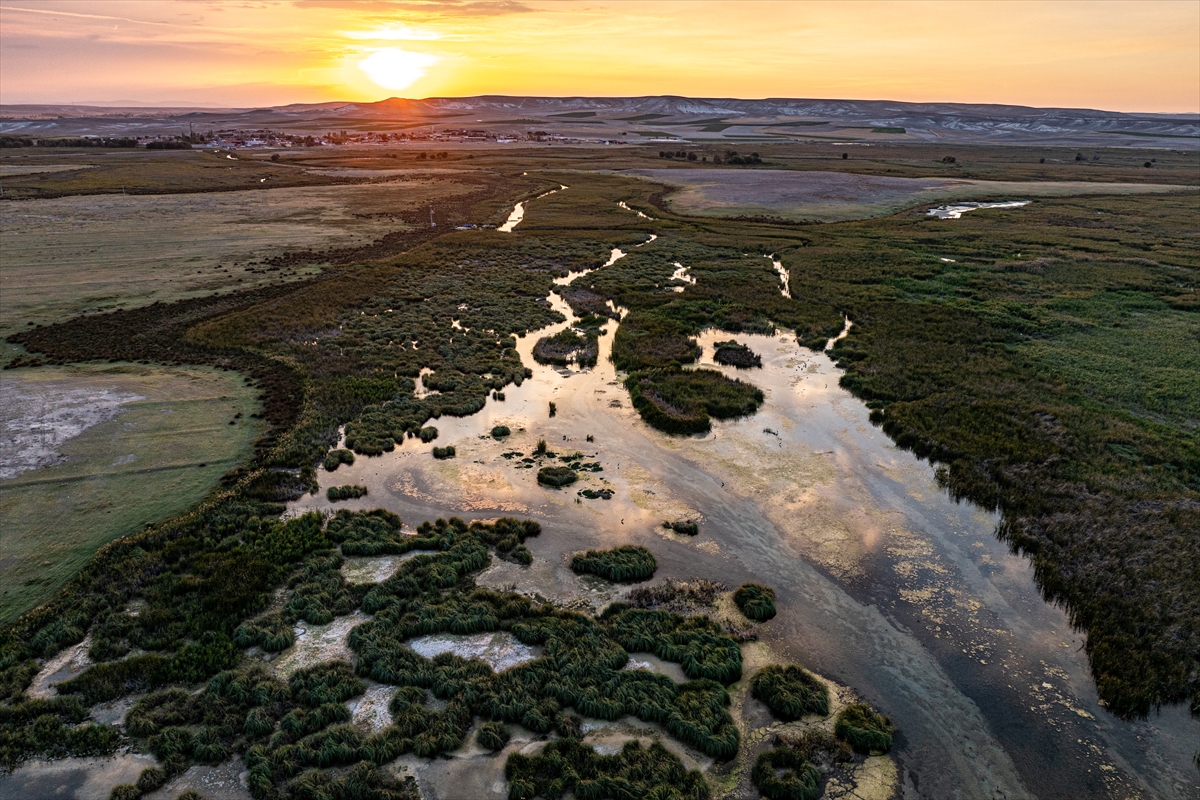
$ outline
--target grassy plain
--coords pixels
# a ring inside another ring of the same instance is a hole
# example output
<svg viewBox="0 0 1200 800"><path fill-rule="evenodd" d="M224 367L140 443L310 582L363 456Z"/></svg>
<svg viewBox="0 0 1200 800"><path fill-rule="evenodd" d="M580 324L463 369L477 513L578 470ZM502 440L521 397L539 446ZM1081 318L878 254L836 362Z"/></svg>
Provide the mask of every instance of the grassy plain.
<svg viewBox="0 0 1200 800"><path fill-rule="evenodd" d="M174 368L116 364L8 371L2 375L5 382L19 382L24 392L40 392L51 396L62 391L116 389L142 398L122 405L123 411L114 418L89 428L60 447L65 460L0 483L0 624L10 624L18 614L53 596L105 543L188 508L204 496L221 475L246 458L259 427L251 416L257 410L256 392L246 386L238 374L198 367ZM34 420L3 418L5 427L33 425Z"/></svg>
<svg viewBox="0 0 1200 800"><path fill-rule="evenodd" d="M0 273L0 337L34 324L48 324L75 316L296 279L319 271L330 262L324 252L364 247L390 234L428 224L428 207L468 193L475 188L470 181L438 180L420 174L367 184L245 190L188 194L125 196L116 193L0 203L0 245L4 252ZM16 351L6 342L0 354L4 361ZM270 261L290 253L300 257L286 262Z"/></svg>
<svg viewBox="0 0 1200 800"><path fill-rule="evenodd" d="M1009 181L945 178L913 178L833 172L769 170L741 171L714 168L681 170L663 169L637 170L630 173L680 188L668 196L668 206L679 213L707 217L769 217L792 221L837 222L889 215L914 206L956 200L994 200L1096 195L1152 194L1184 190L1187 186L1138 183L1106 183L1091 181Z"/></svg>

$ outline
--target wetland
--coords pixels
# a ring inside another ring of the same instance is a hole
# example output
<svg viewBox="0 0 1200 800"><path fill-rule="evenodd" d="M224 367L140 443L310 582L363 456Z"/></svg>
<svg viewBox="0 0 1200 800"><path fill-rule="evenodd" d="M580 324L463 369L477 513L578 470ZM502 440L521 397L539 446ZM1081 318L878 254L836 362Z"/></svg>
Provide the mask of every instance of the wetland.
<svg viewBox="0 0 1200 800"><path fill-rule="evenodd" d="M1187 632L1195 601L1187 569L1168 586L1174 606L1139 610L1140 642L1112 626L1128 608L1094 584L1098 570L1132 593L1140 576L1062 538L1100 525L1139 561L1189 563L1196 551L1171 535L1195 522L1195 407L1195 243L1186 231L1198 196L1163 184L1136 200L1104 184L1011 190L1034 201L1024 208L975 211L949 223L929 216L934 197L903 198L892 217L822 226L690 218L661 184L596 170L583 151L562 164L527 155L521 179L471 178L478 193L399 253L341 263L313 258L297 279L41 326L9 338L16 355L64 365L110 357L227 368L253 377L255 426L204 481L209 490L99 551L66 588L4 630L4 788L38 791L77 768L142 786L130 757L156 764L168 789L202 784L196 770L225 770L207 784L213 796L341 796L355 780L379 797L534 797L546 775L641 776L664 797L753 797L770 791L758 763L793 768L826 797L1177 797L1197 794L1194 641ZM1119 324L1142 381L1111 382L1088 348ZM1061 510L1075 495L1027 491L1065 476L1109 498L1084 527ZM110 390L102 420L51 452L134 413L139 389ZM762 698L784 691L824 697L797 710ZM12 380L31 381L70 366L20 367ZM53 747L27 721L72 732ZM788 676L787 689L755 689L757 675ZM1132 668L1118 662L1175 640ZM1127 243L1153 234L1152 252Z"/></svg>

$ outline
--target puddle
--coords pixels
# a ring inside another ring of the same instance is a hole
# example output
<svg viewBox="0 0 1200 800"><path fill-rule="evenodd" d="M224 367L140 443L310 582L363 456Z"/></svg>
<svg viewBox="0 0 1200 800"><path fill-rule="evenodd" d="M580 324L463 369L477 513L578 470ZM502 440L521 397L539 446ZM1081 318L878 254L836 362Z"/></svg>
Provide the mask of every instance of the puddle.
<svg viewBox="0 0 1200 800"><path fill-rule="evenodd" d="M413 651L427 658L431 658L442 653L451 653L466 659L477 658L487 663L495 672L501 672L540 657L542 648L523 644L508 632L496 632L469 635L437 634L414 638L405 642Z"/></svg>
<svg viewBox="0 0 1200 800"><path fill-rule="evenodd" d="M976 210L985 209L1009 209L1022 207L1028 205L1029 201L1010 201L1006 202L993 202L989 203L975 202L953 203L930 209L926 214L942 219L959 219L965 213Z"/></svg>
<svg viewBox="0 0 1200 800"><path fill-rule="evenodd" d="M623 209L635 213L640 218L650 221L654 221L655 218L650 217L641 211L629 207L625 201L619 201L618 206Z"/></svg>
<svg viewBox="0 0 1200 800"><path fill-rule="evenodd" d="M782 296L791 299L790 286L790 273L783 265L781 261L772 255L767 255L763 257L770 259L775 269L780 274L781 286L780 291Z"/></svg>
<svg viewBox="0 0 1200 800"><path fill-rule="evenodd" d="M39 800L45 798L70 798L74 800L108 800L114 786L135 783L144 768L157 765L156 759L147 755L123 754L112 757L67 758L51 761L31 761L22 763L15 772L0 775L0 798Z"/></svg>

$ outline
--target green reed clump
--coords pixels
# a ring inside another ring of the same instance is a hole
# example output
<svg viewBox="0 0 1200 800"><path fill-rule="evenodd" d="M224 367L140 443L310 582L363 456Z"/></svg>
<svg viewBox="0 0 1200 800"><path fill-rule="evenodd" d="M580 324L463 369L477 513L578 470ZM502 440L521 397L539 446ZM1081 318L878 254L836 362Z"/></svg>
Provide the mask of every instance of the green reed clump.
<svg viewBox="0 0 1200 800"><path fill-rule="evenodd" d="M439 447L435 446L432 450L432 454L435 459L443 460L447 459L454 458L456 454L456 450L454 446Z"/></svg>
<svg viewBox="0 0 1200 800"><path fill-rule="evenodd" d="M687 617L667 611L634 608L622 603L616 603L606 608L602 617L610 634L627 650L633 652L650 652L665 660L679 662L688 678L713 680L725 684L733 683L742 676L742 657L739 645L723 631L722 627L705 616Z"/></svg>
<svg viewBox="0 0 1200 800"><path fill-rule="evenodd" d="M795 720L809 714L829 715L829 700L827 687L807 671L795 666L770 665L757 672L750 683L753 696L766 704L776 716L785 721Z"/></svg>
<svg viewBox="0 0 1200 800"><path fill-rule="evenodd" d="M271 614L241 624L236 630L233 639L234 644L240 648L259 647L266 652L279 652L288 648L295 642L295 636L292 624L280 614Z"/></svg>
<svg viewBox="0 0 1200 800"><path fill-rule="evenodd" d="M820 772L798 752L789 748L778 748L763 752L756 761L751 773L751 780L762 795L769 800L816 800L822 795L819 789Z"/></svg>
<svg viewBox="0 0 1200 800"><path fill-rule="evenodd" d="M500 439L504 437L509 436L511 432L508 426L498 425L491 428L491 436L496 439Z"/></svg>
<svg viewBox="0 0 1200 800"><path fill-rule="evenodd" d="M761 357L753 352L748 346L740 344L733 340L728 341L716 342L714 346L714 361L719 364L734 366L738 369L761 368Z"/></svg>
<svg viewBox="0 0 1200 800"><path fill-rule="evenodd" d="M699 529L697 523L691 520L680 520L670 521L668 520L663 522L663 528L668 529L680 534L693 536L698 534Z"/></svg>
<svg viewBox="0 0 1200 800"><path fill-rule="evenodd" d="M329 452L323 460L323 466L325 470L331 472L337 470L341 464L353 465L354 461L354 454L351 450L345 449L336 449Z"/></svg>
<svg viewBox="0 0 1200 800"><path fill-rule="evenodd" d="M741 586L734 594L733 599L740 611L748 618L756 621L763 622L770 620L777 614L774 602L774 589L755 583L748 583Z"/></svg>
<svg viewBox="0 0 1200 800"><path fill-rule="evenodd" d="M647 423L662 431L681 434L707 432L711 427L711 418L726 419L749 415L755 412L764 401L764 395L760 389L742 381L728 378L716 371L708 369L683 370L678 368L665 369L653 369L630 374L625 382L632 404Z"/></svg>
<svg viewBox="0 0 1200 800"><path fill-rule="evenodd" d="M891 723L890 719L876 712L866 704L859 703L846 706L838 713L835 725L835 735L847 742L859 753L888 752L892 746L895 728Z"/></svg>
<svg viewBox="0 0 1200 800"><path fill-rule="evenodd" d="M332 502L336 502L349 499L356 499L368 494L367 487L360 485L342 485L344 486L329 487L326 493L327 499Z"/></svg>
<svg viewBox="0 0 1200 800"><path fill-rule="evenodd" d="M640 582L652 577L657 568L657 562L653 554L642 546L623 546L614 549L601 551L593 550L573 556L570 567L577 574L592 574L616 582Z"/></svg>
<svg viewBox="0 0 1200 800"><path fill-rule="evenodd" d="M121 738L117 729L104 725L84 724L88 718L88 707L76 697L57 697L48 699L23 699L13 704L0 706L0 766L11 771L19 763L34 756L57 758L72 756L107 755L116 749Z"/></svg>
<svg viewBox="0 0 1200 800"><path fill-rule="evenodd" d="M564 466L550 466L540 468L537 474L537 480L539 484L559 488L574 483L578 478L577 473L568 467Z"/></svg>
<svg viewBox="0 0 1200 800"><path fill-rule="evenodd" d="M655 741L647 749L637 740L627 742L617 754L602 755L573 737L550 742L536 755L528 756L517 753L509 756L505 766L505 775L509 782L509 800L529 800L539 797L556 800L569 792L581 800L625 800L636 798L659 800L709 800L710 790L700 771L688 771L677 757Z"/></svg>
<svg viewBox="0 0 1200 800"><path fill-rule="evenodd" d="M482 724L477 735L477 741L479 745L493 752L497 752L505 747L512 737L506 725L500 722L487 722Z"/></svg>
<svg viewBox="0 0 1200 800"><path fill-rule="evenodd" d="M431 426L422 427L416 434L422 443L427 443L432 441L438 437L438 428Z"/></svg>

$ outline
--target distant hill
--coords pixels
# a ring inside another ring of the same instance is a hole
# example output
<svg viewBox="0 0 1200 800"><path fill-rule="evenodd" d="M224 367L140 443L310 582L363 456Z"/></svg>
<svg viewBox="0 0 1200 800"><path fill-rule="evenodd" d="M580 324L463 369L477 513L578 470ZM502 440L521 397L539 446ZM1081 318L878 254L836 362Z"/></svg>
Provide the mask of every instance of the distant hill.
<svg viewBox="0 0 1200 800"><path fill-rule="evenodd" d="M1127 113L1085 109L1041 108L1010 105L776 98L757 100L668 96L628 97L529 97L488 95L475 97L408 99L394 98L372 103L323 103L247 109L105 107L49 105L0 105L0 133L45 137L85 135L156 135L176 133L189 124L197 129L270 128L309 133L337 130L379 130L451 126L499 129L518 133L533 128L586 138L670 136L688 140L754 140L835 139L849 141L940 141L958 143L1016 143L1161 146L1188 149L1200 147L1200 114Z"/></svg>

